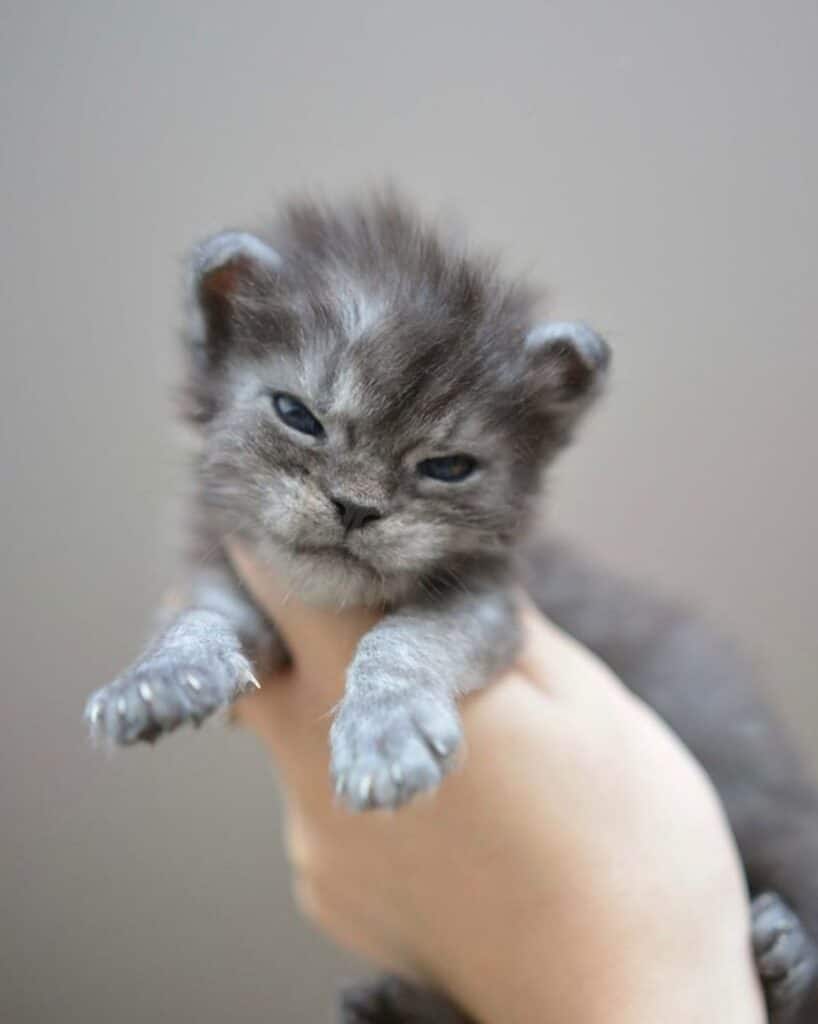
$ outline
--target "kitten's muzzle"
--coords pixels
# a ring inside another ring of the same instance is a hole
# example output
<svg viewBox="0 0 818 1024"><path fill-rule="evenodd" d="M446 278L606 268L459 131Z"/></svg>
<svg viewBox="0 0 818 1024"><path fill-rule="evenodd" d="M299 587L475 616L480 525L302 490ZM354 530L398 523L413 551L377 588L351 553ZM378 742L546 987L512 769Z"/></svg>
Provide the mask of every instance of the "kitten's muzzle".
<svg viewBox="0 0 818 1024"><path fill-rule="evenodd" d="M382 514L376 507L357 504L345 498L333 497L330 498L344 529L347 533L360 529L369 524L382 518Z"/></svg>

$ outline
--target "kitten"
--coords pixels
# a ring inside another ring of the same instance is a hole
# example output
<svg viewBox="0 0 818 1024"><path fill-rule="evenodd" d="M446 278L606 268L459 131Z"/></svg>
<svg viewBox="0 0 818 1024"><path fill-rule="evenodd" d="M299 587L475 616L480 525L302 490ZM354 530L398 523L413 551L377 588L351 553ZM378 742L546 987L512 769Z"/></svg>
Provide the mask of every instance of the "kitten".
<svg viewBox="0 0 818 1024"><path fill-rule="evenodd" d="M363 604L385 608L385 617L360 640L331 731L331 767L339 797L355 810L396 806L440 784L461 742L456 699L512 662L519 642L511 582L521 580L543 611L595 651L676 729L709 771L730 814L755 898L753 942L776 1024L818 1014L818 957L810 935L818 937L818 803L784 740L751 693L742 668L691 618L589 568L558 547L533 540L530 533L544 472L604 383L609 346L582 323L533 323L533 294L419 221L400 201L388 195L338 207L293 203L259 235L228 231L199 244L189 262L186 415L199 431L193 557L188 602L125 674L90 697L86 713L94 734L124 744L153 739L187 721L197 722L256 685L254 672L279 668L288 657L280 636L243 590L224 554L225 537L241 537L306 600L336 606ZM344 1020L461 1020L445 1001L393 979L345 999Z"/></svg>

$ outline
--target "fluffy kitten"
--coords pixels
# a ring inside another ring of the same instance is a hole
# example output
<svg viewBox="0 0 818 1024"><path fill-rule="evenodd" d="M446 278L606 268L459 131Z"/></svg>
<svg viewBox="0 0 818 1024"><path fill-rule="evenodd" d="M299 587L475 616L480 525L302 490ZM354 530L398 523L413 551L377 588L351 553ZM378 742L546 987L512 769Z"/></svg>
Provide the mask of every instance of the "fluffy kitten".
<svg viewBox="0 0 818 1024"><path fill-rule="evenodd" d="M521 579L544 611L601 655L628 684L668 719L710 772L731 816L754 895L754 943L776 1023L818 1012L814 991L818 960L810 935L818 935L818 804L787 747L747 687L743 670L695 621L589 569L561 550L527 539L543 472L601 386L610 357L605 341L582 323L533 324L533 295L424 225L394 198L375 198L336 208L296 202L259 235L227 231L200 244L189 263L187 416L200 430L194 557L187 605L124 675L92 696L86 712L94 733L125 744L152 739L188 720L199 721L255 684L252 667L273 668L288 657L275 627L254 606L226 561L222 543L228 535L242 537L308 601L383 606L386 616L360 641L331 732L331 770L339 796L355 809L394 807L441 782L461 739L456 700L513 660L518 638L510 581ZM345 1020L459 1020L456 1009L394 979L345 1000Z"/></svg>

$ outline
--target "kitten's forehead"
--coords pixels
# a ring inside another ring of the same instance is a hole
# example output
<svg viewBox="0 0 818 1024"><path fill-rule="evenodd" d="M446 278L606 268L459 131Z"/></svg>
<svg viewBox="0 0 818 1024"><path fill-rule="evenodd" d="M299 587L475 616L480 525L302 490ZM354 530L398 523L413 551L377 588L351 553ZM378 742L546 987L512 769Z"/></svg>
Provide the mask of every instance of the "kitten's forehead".
<svg viewBox="0 0 818 1024"><path fill-rule="evenodd" d="M362 425L376 440L406 443L428 443L441 446L458 442L475 442L488 427L485 409L487 395L491 390L491 382L482 377L482 394L476 394L476 379L461 356L439 351L445 341L408 354L390 345L382 336L369 345L364 338L345 347L339 358L333 361L332 371L325 380L326 412L338 421ZM398 345L407 343L405 339L398 339Z"/></svg>
<svg viewBox="0 0 818 1024"><path fill-rule="evenodd" d="M458 418L456 410L451 410L444 416L432 419L423 415L422 405L417 404L412 408L395 401L393 387L384 388L381 381L366 372L362 364L353 359L341 364L329 388L328 413L340 422L361 425L368 428L370 432L385 441L397 432L405 434L422 434L426 437L442 442L456 430Z"/></svg>

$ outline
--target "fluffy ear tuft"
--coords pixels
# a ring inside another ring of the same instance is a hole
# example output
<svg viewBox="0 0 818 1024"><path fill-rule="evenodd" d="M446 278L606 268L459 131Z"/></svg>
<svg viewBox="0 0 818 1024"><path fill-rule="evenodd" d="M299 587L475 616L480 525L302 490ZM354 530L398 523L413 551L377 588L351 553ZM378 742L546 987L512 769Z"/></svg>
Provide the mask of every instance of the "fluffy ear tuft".
<svg viewBox="0 0 818 1024"><path fill-rule="evenodd" d="M226 231L210 237L193 248L188 265L188 292L190 312L190 339L196 352L210 364L217 362L223 355L229 343L231 315L235 298L253 284L267 280L280 266L281 260L277 252L256 236L245 232Z"/></svg>
<svg viewBox="0 0 818 1024"><path fill-rule="evenodd" d="M574 408L581 409L600 389L610 363L610 348L603 338L583 322L555 322L537 325L527 335L525 345L534 386L544 404L568 411Z"/></svg>

